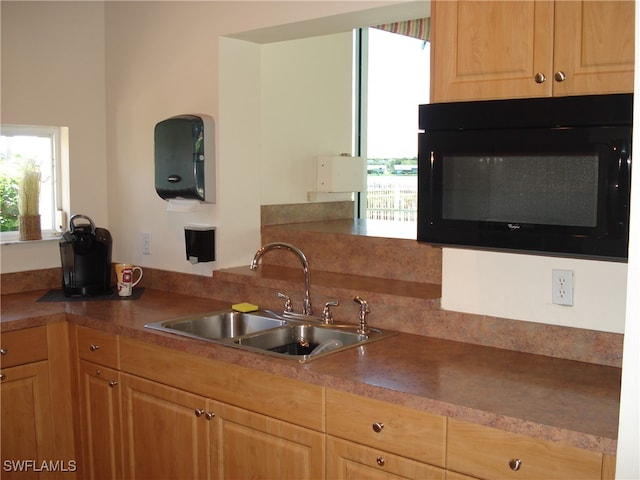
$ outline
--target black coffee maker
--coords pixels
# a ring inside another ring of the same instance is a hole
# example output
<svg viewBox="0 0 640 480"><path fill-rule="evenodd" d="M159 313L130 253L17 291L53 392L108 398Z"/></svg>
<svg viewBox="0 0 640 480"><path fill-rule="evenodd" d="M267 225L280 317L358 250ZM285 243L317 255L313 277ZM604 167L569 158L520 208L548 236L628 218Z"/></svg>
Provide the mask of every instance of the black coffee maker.
<svg viewBox="0 0 640 480"><path fill-rule="evenodd" d="M105 295L111 293L111 261L112 239L108 230L101 228L96 228L94 222L86 215L72 215L69 226L70 230L64 233L59 243L62 267L62 288L65 296L84 296ZM78 220L84 220L84 223L79 223Z"/></svg>

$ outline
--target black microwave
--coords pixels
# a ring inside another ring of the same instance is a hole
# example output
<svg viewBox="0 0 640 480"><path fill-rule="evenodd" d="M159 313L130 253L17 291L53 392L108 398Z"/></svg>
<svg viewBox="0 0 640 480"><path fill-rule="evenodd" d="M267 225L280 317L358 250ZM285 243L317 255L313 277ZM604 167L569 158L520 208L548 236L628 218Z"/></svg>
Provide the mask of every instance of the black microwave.
<svg viewBox="0 0 640 480"><path fill-rule="evenodd" d="M520 252L626 262L628 250L633 94L628 94L597 95L429 104L419 106L418 203L417 240L437 245Z"/></svg>

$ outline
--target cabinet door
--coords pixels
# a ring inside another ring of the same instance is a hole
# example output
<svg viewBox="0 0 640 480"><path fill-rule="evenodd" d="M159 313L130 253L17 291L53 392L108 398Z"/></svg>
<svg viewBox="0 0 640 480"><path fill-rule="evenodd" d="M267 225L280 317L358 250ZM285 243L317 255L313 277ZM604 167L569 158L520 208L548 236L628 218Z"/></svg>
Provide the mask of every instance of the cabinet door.
<svg viewBox="0 0 640 480"><path fill-rule="evenodd" d="M90 362L80 361L80 406L82 418L82 444L84 461L80 467L85 478L96 479L119 479L123 477L122 469L120 395L121 385L119 372Z"/></svg>
<svg viewBox="0 0 640 480"><path fill-rule="evenodd" d="M242 409L211 401L212 406L210 410L216 414L212 423L215 427L215 440L211 442L212 477L220 480L231 479L297 480L325 478L324 435L320 433Z"/></svg>
<svg viewBox="0 0 640 480"><path fill-rule="evenodd" d="M42 463L54 460L52 440L51 415L49 393L49 372L47 360L3 369L0 375L0 416L2 420L1 437L1 452L3 471L6 472L7 465L11 472L7 476L13 478L47 478L47 472L40 473L35 470L41 467ZM14 463L26 460L36 462L32 465L26 464L20 465Z"/></svg>
<svg viewBox="0 0 640 480"><path fill-rule="evenodd" d="M431 94L432 102L500 98L539 97L552 95L552 78L538 84L535 79L537 74L541 73L548 77L552 71L553 49L554 3L546 0L510 1L457 0L432 2L432 90Z"/></svg>
<svg viewBox="0 0 640 480"><path fill-rule="evenodd" d="M567 78L560 82L554 80L554 95L570 95L627 92L633 92L634 72L634 1L618 1L608 0L602 1L585 0L581 1L559 1L555 3L554 74L561 72Z"/></svg>
<svg viewBox="0 0 640 480"><path fill-rule="evenodd" d="M338 480L357 479L385 480L391 478L403 479L444 480L445 470L396 455L367 447L354 443L337 439L330 436L327 439L327 478Z"/></svg>
<svg viewBox="0 0 640 480"><path fill-rule="evenodd" d="M448 424L447 449L447 469L489 480L507 479L522 480L564 480L568 479L593 480L601 480L602 454L540 440L475 424L449 419Z"/></svg>
<svg viewBox="0 0 640 480"><path fill-rule="evenodd" d="M206 399L199 396L123 373L122 378L123 439L125 468L125 478L136 479L172 480L203 479L208 477L208 422L205 415Z"/></svg>

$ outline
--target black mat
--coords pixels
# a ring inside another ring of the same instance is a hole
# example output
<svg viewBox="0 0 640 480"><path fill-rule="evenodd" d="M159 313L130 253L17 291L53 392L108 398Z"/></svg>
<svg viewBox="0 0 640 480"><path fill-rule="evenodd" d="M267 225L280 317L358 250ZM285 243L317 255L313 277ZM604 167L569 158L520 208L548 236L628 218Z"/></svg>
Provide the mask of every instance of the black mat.
<svg viewBox="0 0 640 480"><path fill-rule="evenodd" d="M36 301L41 302L63 302L86 301L109 301L114 300L118 301L123 300L135 300L139 299L144 291L144 288L133 288L132 295L127 297L123 297L119 296L115 287L114 287L111 292L113 293L93 296L72 296L68 297L64 295L62 289L58 289L50 290Z"/></svg>

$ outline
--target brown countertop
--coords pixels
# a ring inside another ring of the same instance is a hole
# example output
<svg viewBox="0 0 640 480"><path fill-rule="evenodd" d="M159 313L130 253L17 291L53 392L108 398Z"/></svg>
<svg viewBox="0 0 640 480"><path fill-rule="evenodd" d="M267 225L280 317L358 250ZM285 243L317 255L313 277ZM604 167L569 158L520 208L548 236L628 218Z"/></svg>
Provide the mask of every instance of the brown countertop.
<svg viewBox="0 0 640 480"><path fill-rule="evenodd" d="M238 365L245 366L418 409L538 438L613 455L616 451L621 370L617 368L480 346L402 333L396 336L303 364L146 329L143 324L188 314L228 308L228 303L147 289L137 300L94 300L62 302L38 302L47 290L1 296L0 332L4 332L65 320L114 333L132 337Z"/></svg>

